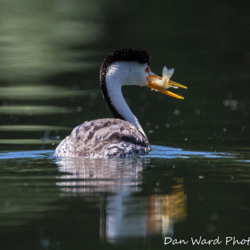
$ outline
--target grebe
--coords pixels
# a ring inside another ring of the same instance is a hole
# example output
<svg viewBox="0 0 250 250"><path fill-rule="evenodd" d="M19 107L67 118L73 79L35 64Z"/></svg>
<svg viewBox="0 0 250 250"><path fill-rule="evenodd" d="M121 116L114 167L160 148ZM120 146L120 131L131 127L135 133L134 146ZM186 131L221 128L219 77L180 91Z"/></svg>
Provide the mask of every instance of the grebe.
<svg viewBox="0 0 250 250"><path fill-rule="evenodd" d="M163 93L181 99L185 99L168 91L159 83L162 78L151 72L149 65L150 56L146 51L131 49L115 49L105 58L100 70L100 83L102 92L107 104L115 119L108 118L91 121L87 121L73 129L72 133L61 142L57 147L53 156L66 157L101 158L121 158L133 155L145 155L149 153L151 149L148 139L136 117L132 113L123 96L121 89L123 85L134 85L147 86ZM177 86L186 87L169 80L171 87Z"/></svg>

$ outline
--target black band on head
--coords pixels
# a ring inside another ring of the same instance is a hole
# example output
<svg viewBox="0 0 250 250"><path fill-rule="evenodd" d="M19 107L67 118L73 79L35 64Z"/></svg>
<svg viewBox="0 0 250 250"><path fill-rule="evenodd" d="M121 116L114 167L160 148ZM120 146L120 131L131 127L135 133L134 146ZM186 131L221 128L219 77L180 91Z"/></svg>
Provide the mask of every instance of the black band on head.
<svg viewBox="0 0 250 250"><path fill-rule="evenodd" d="M125 120L125 118L119 114L115 107L113 105L108 94L107 88L106 85L106 75L111 64L118 61L132 61L137 62L142 64L147 63L149 66L149 62L150 56L147 51L142 50L130 49L115 49L105 58L100 70L100 83L103 94L104 97L111 111L115 118L119 118L120 119Z"/></svg>
<svg viewBox="0 0 250 250"><path fill-rule="evenodd" d="M136 61L136 62L144 64L144 63L148 63L150 56L147 51L142 50L130 49L114 49L105 59L102 67L106 67L113 63L113 62L122 61Z"/></svg>

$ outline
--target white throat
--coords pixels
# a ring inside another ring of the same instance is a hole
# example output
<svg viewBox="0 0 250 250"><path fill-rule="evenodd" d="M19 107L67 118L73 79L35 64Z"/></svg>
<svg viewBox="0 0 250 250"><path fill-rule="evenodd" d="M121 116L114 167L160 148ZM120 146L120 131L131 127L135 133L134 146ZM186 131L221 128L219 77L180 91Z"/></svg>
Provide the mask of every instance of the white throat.
<svg viewBox="0 0 250 250"><path fill-rule="evenodd" d="M124 117L124 119L131 123L147 138L138 120L134 115L130 109L123 96L121 89L123 85L142 85L137 81L138 75L138 71L141 72L143 66L138 63L134 62L118 62L110 65L109 69L106 75L106 85L109 97L113 105L116 109L119 114ZM144 78L142 75L142 79Z"/></svg>

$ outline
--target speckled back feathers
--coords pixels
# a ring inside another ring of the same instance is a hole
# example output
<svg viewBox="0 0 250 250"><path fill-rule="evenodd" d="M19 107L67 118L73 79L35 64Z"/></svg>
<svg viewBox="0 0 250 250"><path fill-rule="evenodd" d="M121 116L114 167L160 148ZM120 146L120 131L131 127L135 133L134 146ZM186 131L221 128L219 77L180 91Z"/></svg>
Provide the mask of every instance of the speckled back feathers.
<svg viewBox="0 0 250 250"><path fill-rule="evenodd" d="M147 140L134 125L126 121L118 119L108 119L101 119L88 122L89 121L85 122L74 129L71 134L63 140L57 148L55 152L55 156L73 157L94 158L110 158L117 157L121 158L126 157L130 155L143 155L148 154L151 148Z"/></svg>

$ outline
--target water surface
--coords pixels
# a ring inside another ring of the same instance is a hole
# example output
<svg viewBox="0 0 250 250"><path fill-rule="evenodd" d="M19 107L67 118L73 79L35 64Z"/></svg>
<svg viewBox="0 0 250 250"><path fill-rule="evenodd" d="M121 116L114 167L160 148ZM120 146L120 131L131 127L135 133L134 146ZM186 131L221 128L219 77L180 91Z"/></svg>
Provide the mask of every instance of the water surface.
<svg viewBox="0 0 250 250"><path fill-rule="evenodd" d="M189 240L193 238L215 239L219 237L222 243L213 247L232 249L248 247L230 243L227 247L224 237L231 236L238 240L247 239L250 235L248 219L250 206L248 195L250 179L249 171L250 155L249 117L250 41L249 19L250 7L248 2L214 1L193 3L184 1L151 2L147 1L91 1L44 1L40 3L32 1L21 1L15 2L1 1L0 16L0 187L0 239L1 249L138 249L194 248L190 241L187 245L164 245L164 237ZM177 94L184 96L185 100L177 100L145 88L128 86L123 88L125 99L140 122L152 145L152 151L148 156L125 159L101 160L58 158L52 157L55 147L73 128L87 120L112 117L101 95L99 84L99 71L102 61L112 49L123 47L146 49L151 55L150 65L153 72L160 74L164 65L175 70L172 80L188 86L188 90L173 90Z"/></svg>

